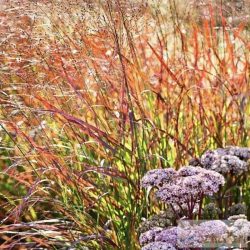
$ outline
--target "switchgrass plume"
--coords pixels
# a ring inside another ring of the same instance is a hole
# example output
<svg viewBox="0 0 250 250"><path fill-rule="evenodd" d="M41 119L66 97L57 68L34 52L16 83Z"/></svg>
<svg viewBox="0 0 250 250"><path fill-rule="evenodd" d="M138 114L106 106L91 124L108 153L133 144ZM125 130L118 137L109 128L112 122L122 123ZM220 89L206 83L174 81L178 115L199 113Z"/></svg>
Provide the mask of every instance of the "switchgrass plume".
<svg viewBox="0 0 250 250"><path fill-rule="evenodd" d="M121 0L107 1L90 1L76 0L68 2L63 0L21 1L1 1L0 12L0 167L0 233L1 249L29 249L34 248L53 249L139 249L137 229L142 218L148 217L164 207L153 200L149 207L149 198L141 188L141 179L148 170L173 166L177 169L192 158L201 156L206 150L231 145L249 147L249 115L250 111L249 94L249 23L246 15L236 23L230 22L230 18L224 14L223 6L208 4L206 17L194 8L191 2L184 7L181 1L169 1L167 6L164 1L125 1ZM244 183L240 191L244 200L249 203L249 180Z"/></svg>

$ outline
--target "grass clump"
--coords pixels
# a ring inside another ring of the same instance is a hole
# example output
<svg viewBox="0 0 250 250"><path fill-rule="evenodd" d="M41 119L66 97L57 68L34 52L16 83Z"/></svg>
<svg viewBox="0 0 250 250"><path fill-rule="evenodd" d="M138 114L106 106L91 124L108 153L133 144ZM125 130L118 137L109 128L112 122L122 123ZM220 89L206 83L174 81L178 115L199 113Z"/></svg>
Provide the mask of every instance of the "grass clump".
<svg viewBox="0 0 250 250"><path fill-rule="evenodd" d="M24 1L21 6L17 0L7 4L1 9L0 78L0 151L1 185L0 205L1 226L0 237L4 250L15 246L52 248L73 247L81 249L135 249L139 248L137 230L142 217L148 217L161 209L155 201L151 207L140 186L141 177L150 169L184 165L191 157L200 156L206 149L235 145L249 147L249 51L248 34L243 21L236 27L231 27L221 15L222 27L216 28L215 18L211 10L209 19L204 19L198 24L190 18L184 23L177 11L177 2L171 1L167 7L158 1L98 1L94 2L76 0L70 3L62 1ZM248 199L249 182L243 187L244 199Z"/></svg>

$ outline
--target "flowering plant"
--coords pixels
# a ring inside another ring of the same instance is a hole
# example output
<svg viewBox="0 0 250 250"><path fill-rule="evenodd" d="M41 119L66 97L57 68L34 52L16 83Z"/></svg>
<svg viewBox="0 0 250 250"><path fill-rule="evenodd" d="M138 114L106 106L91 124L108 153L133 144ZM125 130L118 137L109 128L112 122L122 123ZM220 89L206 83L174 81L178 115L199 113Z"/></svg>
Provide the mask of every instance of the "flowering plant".
<svg viewBox="0 0 250 250"><path fill-rule="evenodd" d="M224 185L225 181L223 176L215 171L207 170L200 167L186 166L179 169L181 170L176 171L173 169L157 169L149 171L142 179L142 187L148 188L155 187L157 190L155 194L158 199L168 204L177 216L179 211L187 218L192 219L195 212L198 208L199 218L201 215L201 209L203 200L205 196L210 196L219 190L220 186Z"/></svg>
<svg viewBox="0 0 250 250"><path fill-rule="evenodd" d="M162 228L156 220L143 221L144 225L147 230L143 231L139 240L143 250L166 249L191 248L201 248L204 241L221 242L237 237L246 238L250 233L248 229L250 225L246 218L237 217L235 223L229 227L222 221L214 220L221 216L222 206L217 207L215 203L211 203L204 206L204 201L208 198L216 197L222 199L226 192L230 181L239 178L249 170L250 149L246 148L231 147L226 148L206 151L196 162L192 161L189 166L183 166L178 171L172 168L164 169L154 169L147 172L141 181L141 187L149 189L149 193L152 189L156 198L164 203L171 212L173 216L173 222L168 216L168 225ZM203 222L199 225L193 226L184 223L184 227L177 227L177 221L198 220L207 218L211 220ZM244 212L244 205L240 204L236 204L229 209L230 212ZM230 217L231 221L235 217Z"/></svg>
<svg viewBox="0 0 250 250"><path fill-rule="evenodd" d="M250 149L248 148L244 148L232 146L231 146L224 148L220 148L213 150L209 150L204 153L201 157L200 162L202 167L221 173L225 175L240 175L249 170L249 166L248 161L250 158Z"/></svg>
<svg viewBox="0 0 250 250"><path fill-rule="evenodd" d="M239 187L244 184L245 181L247 181L247 177L250 169L249 159L250 161L250 148L241 147L233 146L227 146L229 147L214 149L216 150L209 150L204 153L198 161L198 165L206 169L215 171L222 174L225 178L227 184L222 188L219 191L215 196L218 207L221 211L220 216L221 219L225 218L229 212L228 209L232 204L233 200L232 198L233 194L233 190L237 190L236 201L240 192Z"/></svg>
<svg viewBox="0 0 250 250"><path fill-rule="evenodd" d="M202 203L205 196L210 196L219 190L220 186L225 184L224 177L219 173L199 167L185 166L177 171L171 168L167 169L158 169L150 170L142 179L141 185L145 188L156 188L155 196L160 200L169 205L176 217L180 219L180 214L186 218L193 219L196 211L198 211L198 217L201 217L201 213ZM164 229L160 227L154 227L141 234L139 240L143 250L164 249L177 249L177 227L169 227ZM196 231L192 231L194 236L190 237L191 231L187 232L182 230L178 232L181 239L181 243L185 245L188 244L197 247L201 245L201 237Z"/></svg>

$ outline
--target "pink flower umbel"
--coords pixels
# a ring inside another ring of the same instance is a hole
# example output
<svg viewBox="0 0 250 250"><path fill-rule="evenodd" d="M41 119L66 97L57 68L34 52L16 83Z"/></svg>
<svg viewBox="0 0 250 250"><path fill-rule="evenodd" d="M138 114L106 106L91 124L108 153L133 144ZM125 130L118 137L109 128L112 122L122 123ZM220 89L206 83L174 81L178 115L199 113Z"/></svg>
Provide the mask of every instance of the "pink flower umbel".
<svg viewBox="0 0 250 250"><path fill-rule="evenodd" d="M219 173L199 167L189 166L183 166L180 170L176 171L170 168L168 169L158 169L150 170L142 179L142 187L148 188L149 187L157 187L156 196L157 198L171 206L175 213L177 212L175 207L178 207L187 217L191 219L194 213L194 209L197 208L197 204L199 204L199 215L201 215L201 209L202 203L204 196L211 196L219 190L220 186L224 185L225 181L223 176Z"/></svg>
<svg viewBox="0 0 250 250"><path fill-rule="evenodd" d="M174 178L177 175L175 170L171 168L166 168L168 169L156 169L148 171L144 177L143 177L141 182L141 186L145 188L150 187L160 187L164 184L171 182Z"/></svg>

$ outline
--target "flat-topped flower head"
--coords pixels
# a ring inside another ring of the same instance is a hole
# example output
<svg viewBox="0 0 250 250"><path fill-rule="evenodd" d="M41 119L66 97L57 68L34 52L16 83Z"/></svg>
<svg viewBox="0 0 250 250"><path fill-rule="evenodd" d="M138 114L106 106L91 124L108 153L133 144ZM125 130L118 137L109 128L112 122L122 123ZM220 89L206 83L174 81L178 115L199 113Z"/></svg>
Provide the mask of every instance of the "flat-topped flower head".
<svg viewBox="0 0 250 250"><path fill-rule="evenodd" d="M156 193L156 197L163 201L169 204L174 204L179 203L177 204L182 204L186 203L186 202L189 197L189 193L186 189L179 185L173 184L165 184L164 186L159 189Z"/></svg>
<svg viewBox="0 0 250 250"><path fill-rule="evenodd" d="M236 156L242 160L244 161L248 161L250 158L250 148L244 147L231 146L227 147L228 150L230 155Z"/></svg>
<svg viewBox="0 0 250 250"><path fill-rule="evenodd" d="M225 184L225 179L221 174L214 171L208 170L207 170L200 174L199 175L200 177L203 181L201 185L201 190L204 194L208 195L212 195L220 190L218 189Z"/></svg>
<svg viewBox="0 0 250 250"><path fill-rule="evenodd" d="M210 166L219 158L224 155L227 155L228 151L228 150L221 148L219 148L215 150L207 150L201 157L200 161L203 167L207 169L210 169Z"/></svg>
<svg viewBox="0 0 250 250"><path fill-rule="evenodd" d="M202 172L204 169L200 167L190 166L183 166L183 167L179 169L177 173L179 174L177 175L183 177L196 175Z"/></svg>
<svg viewBox="0 0 250 250"><path fill-rule="evenodd" d="M168 228L163 230L156 235L155 240L156 241L158 241L168 243L174 246L176 246L177 242L177 227L171 227L173 228Z"/></svg>
<svg viewBox="0 0 250 250"><path fill-rule="evenodd" d="M241 160L236 156L228 155L224 155L226 156L223 156L214 161L214 162L211 166L211 170L213 170L220 173L225 174L230 172L234 174L240 174L248 170L248 163L242 160Z"/></svg>
<svg viewBox="0 0 250 250"><path fill-rule="evenodd" d="M211 221L207 221L203 222L199 225L200 231L204 237L213 238L219 238L223 235L227 233L228 228L226 224L223 221L219 220L209 220Z"/></svg>
<svg viewBox="0 0 250 250"><path fill-rule="evenodd" d="M228 220L233 221L233 225L229 228L230 232L234 237L238 238L242 238L247 239L249 236L250 238L250 221L248 221L246 216L244 215L239 215L235 216L232 216L228 218Z"/></svg>
<svg viewBox="0 0 250 250"><path fill-rule="evenodd" d="M195 196L193 195L197 195L198 192L202 191L202 185L204 181L202 178L203 177L199 174L196 175L188 176L179 180L180 183L179 184L188 191L189 194Z"/></svg>
<svg viewBox="0 0 250 250"><path fill-rule="evenodd" d="M202 165L205 169L208 169L213 170L222 174L226 174L229 173L237 175L241 174L249 170L249 163L247 162L250 158L250 149L248 148L244 148L232 146L229 147L216 149L217 150L209 150L204 153L201 157L200 161Z"/></svg>
<svg viewBox="0 0 250 250"><path fill-rule="evenodd" d="M203 237L200 231L196 230L196 227L192 226L189 226L185 227L178 227L178 232L177 243L178 249L185 249L196 248L200 248L202 247Z"/></svg>
<svg viewBox="0 0 250 250"><path fill-rule="evenodd" d="M150 187L160 187L164 184L172 181L173 179L177 174L175 170L171 168L166 168L168 169L154 169L147 172L142 179L141 184L141 186L145 188Z"/></svg>
<svg viewBox="0 0 250 250"><path fill-rule="evenodd" d="M156 235L160 233L163 229L159 227L155 227L146 232L141 234L139 238L139 242L141 246L145 245L151 242L154 242L155 240Z"/></svg>
<svg viewBox="0 0 250 250"><path fill-rule="evenodd" d="M200 167L194 167L190 166L182 168L177 172L178 176L175 180L174 183L162 185L156 193L156 197L165 202L171 204L184 204L188 202L192 199L197 202L199 201L199 197L202 193L202 195L213 195L214 193L219 191L220 186L224 185L225 181L222 175L214 171L204 169Z"/></svg>
<svg viewBox="0 0 250 250"><path fill-rule="evenodd" d="M144 246L141 250L176 250L176 248L170 244L163 242L161 242L157 241L159 242L155 242L149 243L150 244Z"/></svg>
<svg viewBox="0 0 250 250"><path fill-rule="evenodd" d="M141 234L139 238L139 242L141 246L145 246L141 248L144 249L176 249L171 247L174 247L176 244L177 234L176 227L175 227L168 229L164 229L159 227L155 227L146 232ZM165 232L162 234L163 230ZM159 247L161 248L156 248Z"/></svg>

